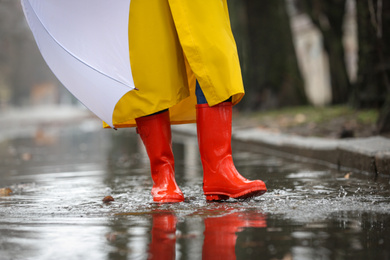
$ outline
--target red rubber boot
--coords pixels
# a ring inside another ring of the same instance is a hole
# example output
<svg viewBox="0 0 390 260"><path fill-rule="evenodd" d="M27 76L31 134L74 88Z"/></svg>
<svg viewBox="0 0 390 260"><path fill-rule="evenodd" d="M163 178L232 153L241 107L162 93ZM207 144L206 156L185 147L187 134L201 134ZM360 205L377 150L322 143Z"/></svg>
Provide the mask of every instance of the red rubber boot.
<svg viewBox="0 0 390 260"><path fill-rule="evenodd" d="M180 202L184 201L184 197L175 180L174 165L174 158L172 150L171 133L169 110L161 113L139 118L136 119L137 126L137 130L144 144L150 161L151 173L153 181L153 185L151 193L155 202L168 203Z"/></svg>
<svg viewBox="0 0 390 260"><path fill-rule="evenodd" d="M203 188L207 201L221 200L225 200L229 198L242 199L252 197L259 196L265 193L267 189L263 181L259 180L251 181L243 177L235 168L232 157L231 142L231 138L232 102L224 102L212 107L207 104L197 105L197 128L199 148L203 167Z"/></svg>

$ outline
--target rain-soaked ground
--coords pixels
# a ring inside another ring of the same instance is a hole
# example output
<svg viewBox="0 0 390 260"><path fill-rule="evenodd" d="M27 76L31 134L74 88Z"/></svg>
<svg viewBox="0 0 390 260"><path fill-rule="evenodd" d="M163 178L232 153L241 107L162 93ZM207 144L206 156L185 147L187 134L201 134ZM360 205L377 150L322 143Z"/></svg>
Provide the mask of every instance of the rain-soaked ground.
<svg viewBox="0 0 390 260"><path fill-rule="evenodd" d="M390 259L390 190L389 179L374 180L361 174L339 171L313 164L293 161L283 158L236 149L233 154L238 169L247 178L265 180L269 192L259 198L243 201L230 200L222 203L207 203L202 193L202 172L195 138L176 135L174 145L177 181L187 199L183 203L159 205L152 202L150 191L152 183L149 172L148 160L134 130L103 130L98 122L92 121L76 126L46 126L9 132L0 141L0 188L11 188L13 193L0 195L0 259L196 259ZM101 199L110 194L116 201L104 204Z"/></svg>

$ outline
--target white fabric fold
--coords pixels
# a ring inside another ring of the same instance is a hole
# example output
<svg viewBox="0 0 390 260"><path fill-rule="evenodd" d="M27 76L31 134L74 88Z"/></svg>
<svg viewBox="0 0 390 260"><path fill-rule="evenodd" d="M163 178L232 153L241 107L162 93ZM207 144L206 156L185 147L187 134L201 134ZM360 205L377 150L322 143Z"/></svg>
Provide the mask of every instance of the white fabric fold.
<svg viewBox="0 0 390 260"><path fill-rule="evenodd" d="M22 0L23 9L28 22L43 57L53 72L66 88L89 109L109 125L113 127L112 117L115 106L121 97L134 88L134 84L130 64L128 40L128 24L130 0L118 0L114 1L104 0Z"/></svg>

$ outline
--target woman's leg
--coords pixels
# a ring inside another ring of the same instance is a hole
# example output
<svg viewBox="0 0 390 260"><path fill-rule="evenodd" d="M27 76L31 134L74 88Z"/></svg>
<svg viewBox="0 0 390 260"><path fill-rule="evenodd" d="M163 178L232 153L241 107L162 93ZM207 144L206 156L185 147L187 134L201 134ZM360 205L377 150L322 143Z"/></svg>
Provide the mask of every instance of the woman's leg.
<svg viewBox="0 0 390 260"><path fill-rule="evenodd" d="M153 181L153 185L151 193L155 202L165 203L170 202L180 202L184 201L184 197L175 180L174 159L172 149L171 132L169 110L164 110L154 114L136 119L137 126L137 130L144 144L150 161L151 173Z"/></svg>
<svg viewBox="0 0 390 260"><path fill-rule="evenodd" d="M207 201L220 200L224 200L230 197L238 199L259 196L266 192L266 187L263 181L259 180L251 181L243 177L235 168L232 157L231 142L232 118L232 102L226 101L211 107L206 103L202 103L206 100L201 92L201 88L198 84L196 92L198 98L197 113L197 125L198 141L203 169L203 188Z"/></svg>

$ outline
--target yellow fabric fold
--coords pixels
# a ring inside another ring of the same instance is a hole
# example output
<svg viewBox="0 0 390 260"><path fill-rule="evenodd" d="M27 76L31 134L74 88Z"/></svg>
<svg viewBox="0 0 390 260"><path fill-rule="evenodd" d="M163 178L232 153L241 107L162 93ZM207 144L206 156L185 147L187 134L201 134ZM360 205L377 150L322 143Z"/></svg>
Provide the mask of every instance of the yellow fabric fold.
<svg viewBox="0 0 390 260"><path fill-rule="evenodd" d="M120 99L115 108L113 116L113 123L116 128L135 126L135 118L148 115L169 108L172 124L191 123L196 122L196 113L195 80L197 79L210 106L220 103L232 96L233 104L239 103L244 94L240 66L235 42L231 31L226 0L219 1L189 0L132 0L130 5L129 24L129 39L130 61L135 85L138 90L130 91ZM109 127L106 123L104 127Z"/></svg>

